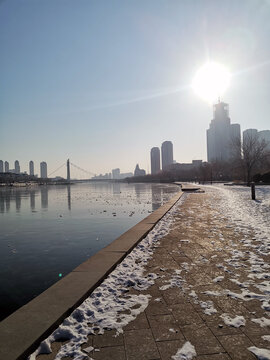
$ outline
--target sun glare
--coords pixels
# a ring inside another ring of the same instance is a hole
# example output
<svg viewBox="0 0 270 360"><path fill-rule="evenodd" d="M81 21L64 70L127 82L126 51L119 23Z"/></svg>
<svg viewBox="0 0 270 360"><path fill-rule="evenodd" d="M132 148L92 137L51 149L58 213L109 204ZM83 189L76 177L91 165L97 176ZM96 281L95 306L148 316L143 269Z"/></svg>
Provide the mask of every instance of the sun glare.
<svg viewBox="0 0 270 360"><path fill-rule="evenodd" d="M196 74L194 78L192 83L192 87L196 94L197 94L205 100L212 104L215 101L221 96L222 96L228 87L230 83L230 79L231 77L230 73L226 67L220 64L213 62L208 62L199 69Z"/></svg>

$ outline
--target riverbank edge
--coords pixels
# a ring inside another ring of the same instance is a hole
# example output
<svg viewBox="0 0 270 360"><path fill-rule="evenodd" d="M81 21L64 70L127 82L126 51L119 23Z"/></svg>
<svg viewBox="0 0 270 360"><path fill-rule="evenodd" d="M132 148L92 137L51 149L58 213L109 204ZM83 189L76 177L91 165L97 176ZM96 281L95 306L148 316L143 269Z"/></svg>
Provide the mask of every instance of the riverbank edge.
<svg viewBox="0 0 270 360"><path fill-rule="evenodd" d="M180 190L174 197L155 211L120 236L111 243L77 267L66 276L46 290L34 299L16 311L0 323L0 358L7 360L24 360L39 346L40 342L49 336L62 322L69 315L90 295L115 268L132 250L153 228L158 222L174 205L184 193Z"/></svg>

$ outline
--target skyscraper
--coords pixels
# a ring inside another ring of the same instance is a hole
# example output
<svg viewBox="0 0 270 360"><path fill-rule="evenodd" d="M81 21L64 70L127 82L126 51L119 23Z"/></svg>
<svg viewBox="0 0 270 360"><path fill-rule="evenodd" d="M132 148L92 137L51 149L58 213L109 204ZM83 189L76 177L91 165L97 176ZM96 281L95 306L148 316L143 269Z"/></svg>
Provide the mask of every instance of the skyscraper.
<svg viewBox="0 0 270 360"><path fill-rule="evenodd" d="M4 171L4 164L2 160L0 160L0 173L3 173Z"/></svg>
<svg viewBox="0 0 270 360"><path fill-rule="evenodd" d="M247 130L243 131L243 141L244 143L245 139L250 138L258 138L258 130L256 129L245 129Z"/></svg>
<svg viewBox="0 0 270 360"><path fill-rule="evenodd" d="M173 164L173 145L171 141L166 141L164 142L163 142L161 147L162 161L162 170L166 170L166 169L169 165Z"/></svg>
<svg viewBox="0 0 270 360"><path fill-rule="evenodd" d="M43 162L40 163L40 177L43 178L47 178L47 163L43 161Z"/></svg>
<svg viewBox="0 0 270 360"><path fill-rule="evenodd" d="M20 174L20 168L19 161L17 160L15 160L14 165L14 171L16 174Z"/></svg>
<svg viewBox="0 0 270 360"><path fill-rule="evenodd" d="M8 161L5 161L5 171L6 173L9 172L9 165Z"/></svg>
<svg viewBox="0 0 270 360"><path fill-rule="evenodd" d="M233 154L233 146L232 142L237 140L241 141L240 124L231 124L229 116L229 105L223 102L218 102L220 103L214 105L214 117L210 124L209 128L207 131L207 154L208 162L223 161L229 161ZM238 155L240 156L240 152Z"/></svg>
<svg viewBox="0 0 270 360"><path fill-rule="evenodd" d="M269 150L270 152L270 130L263 130L258 132L259 138L259 139L264 140L267 144L267 150Z"/></svg>
<svg viewBox="0 0 270 360"><path fill-rule="evenodd" d="M153 147L151 150L150 156L151 158L151 174L157 174L160 170L160 149L157 147Z"/></svg>
<svg viewBox="0 0 270 360"><path fill-rule="evenodd" d="M247 130L243 131L243 142L247 141L248 142L252 139L262 141L262 140L266 142L267 144L267 150L270 150L270 130L265 130L259 131L256 129L245 129Z"/></svg>
<svg viewBox="0 0 270 360"><path fill-rule="evenodd" d="M29 174L30 176L34 176L34 162L33 161L29 161Z"/></svg>

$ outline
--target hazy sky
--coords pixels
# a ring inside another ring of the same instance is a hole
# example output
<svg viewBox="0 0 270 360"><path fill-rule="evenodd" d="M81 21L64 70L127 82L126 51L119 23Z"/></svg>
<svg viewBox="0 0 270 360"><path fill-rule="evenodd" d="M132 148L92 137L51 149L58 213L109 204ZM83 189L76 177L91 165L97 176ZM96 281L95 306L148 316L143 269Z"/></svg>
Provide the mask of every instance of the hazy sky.
<svg viewBox="0 0 270 360"><path fill-rule="evenodd" d="M242 131L247 128L270 129L270 1L258 0L214 0L210 1L188 0L95 0L0 0L0 159L9 161L12 169L16 158L20 161L22 170L28 170L28 160L34 160L37 173L40 161L47 160L49 173L62 164L69 157L72 162L94 173L108 172L119 166L122 172L134 171L136 163L146 169L150 169L150 148L170 139L174 146L174 159L179 162L189 162L193 159L206 159L206 130L212 117L212 107L192 92L190 85L197 69L209 59L225 64L234 75L230 87L222 99L230 104L230 115L232 122L240 122Z"/></svg>

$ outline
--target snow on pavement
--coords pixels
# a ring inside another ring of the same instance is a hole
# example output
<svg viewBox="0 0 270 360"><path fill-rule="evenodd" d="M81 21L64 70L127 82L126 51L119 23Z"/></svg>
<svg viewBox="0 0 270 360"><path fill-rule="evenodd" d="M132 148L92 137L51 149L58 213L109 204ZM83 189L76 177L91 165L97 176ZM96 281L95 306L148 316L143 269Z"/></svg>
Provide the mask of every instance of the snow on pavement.
<svg viewBox="0 0 270 360"><path fill-rule="evenodd" d="M183 347L178 350L176 354L171 357L174 360L190 360L197 355L196 352L195 348L190 342L186 342L183 346Z"/></svg>
<svg viewBox="0 0 270 360"><path fill-rule="evenodd" d="M51 343L58 341L70 340L66 344L62 345L54 360L58 360L68 356L73 357L77 360L81 360L86 358L90 359L86 353L81 350L81 345L87 342L88 335L93 334L102 334L106 330L115 329L118 334L123 332L123 327L132 321L142 312L146 309L151 296L142 294L137 295L129 293L129 289L133 288L137 290L146 290L153 284L158 275L150 273L144 276L145 265L152 256L155 248L159 244L159 240L169 232L174 220L174 215L180 205L185 200L186 196L185 193L173 207L157 224L149 233L116 268L90 296L68 317L63 322L47 339L42 342L40 346L29 358L29 360L35 360L37 355L51 353ZM178 271L168 286L175 286L179 280L179 271Z"/></svg>
<svg viewBox="0 0 270 360"><path fill-rule="evenodd" d="M169 274L169 278L153 273L144 274L144 270L161 238L165 236L169 231L180 203L184 201L183 197L146 237L93 293L81 306L77 308L49 338L41 344L40 348L31 356L29 360L34 360L37 354L43 352L49 352L51 343L59 338L71 339L68 343L62 346L55 359L58 360L65 356L72 356L77 360L86 358L86 353L81 350L81 345L85 342L89 334L101 334L107 329L115 329L117 333L121 333L124 326L135 319L137 315L144 311L148 305L151 296L144 293L137 295L129 293L128 289L146 290L159 278L159 289L162 293L171 288L179 288L209 318L213 316L220 316L226 326L233 327L245 328L247 319L241 314L225 310L221 313L219 308L215 306L215 299L233 299L232 301L248 303L253 300L260 304L263 316L254 314L250 319L258 328L270 326L270 278L269 265L265 258L269 254L270 246L270 186L257 188L257 201L251 201L250 196L250 189L245 187L229 187L223 186L205 186L206 193L210 195L205 199L211 211L209 224L205 225L205 214L193 208L188 210L183 223L187 232L198 231L199 238L200 230L194 230L194 219L196 219L196 227L205 226L209 227L209 247L214 249L214 254L207 258L207 254L192 258L190 262L183 262L177 271L168 272L166 268L160 268L161 272ZM215 264L216 272L208 275L209 283L202 277L204 284L203 289L194 291L185 276L207 265L210 261ZM253 347L247 348L260 359L270 359L268 349ZM193 242L192 236L179 239L179 254L183 253L184 249L188 249ZM195 353L180 353L181 347L171 359L192 359ZM234 234L227 239L224 228ZM186 346L191 350L192 344Z"/></svg>

